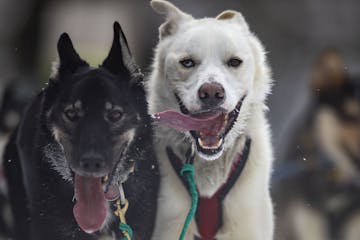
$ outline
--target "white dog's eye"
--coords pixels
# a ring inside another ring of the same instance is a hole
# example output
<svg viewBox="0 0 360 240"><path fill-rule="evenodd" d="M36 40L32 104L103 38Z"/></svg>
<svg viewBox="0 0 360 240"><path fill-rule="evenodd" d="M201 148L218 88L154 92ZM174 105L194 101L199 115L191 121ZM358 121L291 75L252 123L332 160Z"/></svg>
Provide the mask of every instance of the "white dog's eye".
<svg viewBox="0 0 360 240"><path fill-rule="evenodd" d="M195 66L195 61L189 58L190 59L184 59L180 61L180 63L183 67L187 68L191 68Z"/></svg>
<svg viewBox="0 0 360 240"><path fill-rule="evenodd" d="M242 63L243 61L240 59L236 58L232 58L228 60L227 65L230 67L235 67L233 68L239 67Z"/></svg>

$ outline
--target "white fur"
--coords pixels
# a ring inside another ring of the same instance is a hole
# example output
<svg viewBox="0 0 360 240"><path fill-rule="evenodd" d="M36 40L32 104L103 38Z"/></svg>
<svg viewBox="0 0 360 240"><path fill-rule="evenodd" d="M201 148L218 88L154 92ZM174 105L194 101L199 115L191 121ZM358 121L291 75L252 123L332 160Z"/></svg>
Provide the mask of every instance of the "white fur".
<svg viewBox="0 0 360 240"><path fill-rule="evenodd" d="M240 177L224 200L223 225L216 235L217 240L233 239L242 240L268 240L273 238L273 213L269 190L269 183L272 161L272 152L269 127L265 115L266 107L264 102L271 87L271 75L265 59L264 50L260 42L250 30L241 14L234 11L225 11L215 18L194 19L168 2L161 0L153 0L151 3L155 11L167 15L167 20L160 28L160 40L156 49L153 70L148 83L148 97L150 114L170 109L180 110L173 93L176 92L190 111L200 111L200 103L197 97L198 90L201 85L208 82L215 82L220 84L225 88L226 98L221 106L229 112L233 110L242 96L246 95L245 99L237 120L234 126L225 138L224 149L220 157L212 161L197 154L194 162L195 168L195 180L201 196L212 196L216 191L227 179L234 159L237 154L242 152L246 136L250 137L252 141L251 150L248 161ZM160 164L161 176L161 183L155 232L153 239L160 240L164 239L169 240L178 238L190 205L190 197L177 176L170 164L165 151L165 146L171 146L177 155L184 157L185 153L194 140L189 133L178 132L165 126L158 125L155 129L156 136L155 140L157 156ZM190 57L198 64L194 68L186 69L179 64L180 60ZM239 68L229 68L226 63L232 57L240 58L243 62ZM193 235L197 233L197 228L194 220L189 227L187 239L193 239Z"/></svg>

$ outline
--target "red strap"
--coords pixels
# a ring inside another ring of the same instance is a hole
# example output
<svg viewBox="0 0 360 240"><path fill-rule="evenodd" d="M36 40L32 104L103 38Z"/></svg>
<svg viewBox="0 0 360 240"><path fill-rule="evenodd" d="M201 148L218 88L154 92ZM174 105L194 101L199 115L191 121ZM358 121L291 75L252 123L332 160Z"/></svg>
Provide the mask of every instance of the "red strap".
<svg viewBox="0 0 360 240"><path fill-rule="evenodd" d="M203 197L199 198L198 206L196 215L196 219L199 233L201 237L201 240L214 240L214 238L216 234L219 227L220 215L219 217L220 212L219 210L220 208L218 198L218 192L215 194L210 198L205 198Z"/></svg>
<svg viewBox="0 0 360 240"><path fill-rule="evenodd" d="M241 155L239 154L233 164L228 178L226 182L222 185L212 197L208 198L204 197L200 197L199 200L196 215L196 220L198 228L199 233L201 237L201 240L215 240L215 236L221 224L222 214L222 207L221 205L223 200L220 196L224 189L231 179L241 160Z"/></svg>

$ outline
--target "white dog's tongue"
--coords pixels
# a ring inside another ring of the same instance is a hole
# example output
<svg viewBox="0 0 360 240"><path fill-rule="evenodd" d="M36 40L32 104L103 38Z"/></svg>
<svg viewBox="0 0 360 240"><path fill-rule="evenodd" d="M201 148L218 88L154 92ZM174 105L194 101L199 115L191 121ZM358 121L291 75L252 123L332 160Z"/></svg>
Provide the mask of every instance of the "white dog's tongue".
<svg viewBox="0 0 360 240"><path fill-rule="evenodd" d="M87 177L80 176L76 174L75 177L75 196L77 201L73 209L73 213L76 220L78 224L82 230L88 233L92 233L99 230L104 223L106 219L106 214L107 210L105 197L101 182L101 178Z"/></svg>
<svg viewBox="0 0 360 240"><path fill-rule="evenodd" d="M173 110L168 110L154 114L153 118L158 122L166 124L171 127L180 131L187 131L191 130L200 131L198 130L212 132L219 124L219 122L222 122L223 117L223 113L202 114L202 116L192 116L183 114Z"/></svg>

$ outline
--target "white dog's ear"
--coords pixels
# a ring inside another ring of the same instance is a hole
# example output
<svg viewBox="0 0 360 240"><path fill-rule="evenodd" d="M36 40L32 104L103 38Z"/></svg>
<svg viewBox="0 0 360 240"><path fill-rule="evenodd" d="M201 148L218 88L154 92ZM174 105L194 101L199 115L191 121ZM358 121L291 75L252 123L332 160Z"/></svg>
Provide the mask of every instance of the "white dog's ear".
<svg viewBox="0 0 360 240"><path fill-rule="evenodd" d="M267 96L271 92L271 88L273 84L272 74L266 58L266 54L265 50L263 46L257 37L251 34L249 40L250 46L252 50L254 58L255 64L255 72L253 92L256 94L255 101L260 102L264 102Z"/></svg>
<svg viewBox="0 0 360 240"><path fill-rule="evenodd" d="M248 31L249 29L249 27L245 19L241 13L236 11L231 10L228 10L224 11L217 16L216 19L221 20L223 20L235 22L241 25L244 29Z"/></svg>
<svg viewBox="0 0 360 240"><path fill-rule="evenodd" d="M174 5L171 3L164 0L152 0L151 5L155 12L160 13L158 14L166 15L167 21L160 26L159 29L160 39L162 39L166 37L167 36L174 34L177 30L180 24L184 22L184 21L191 20L192 18L193 17L183 12Z"/></svg>

